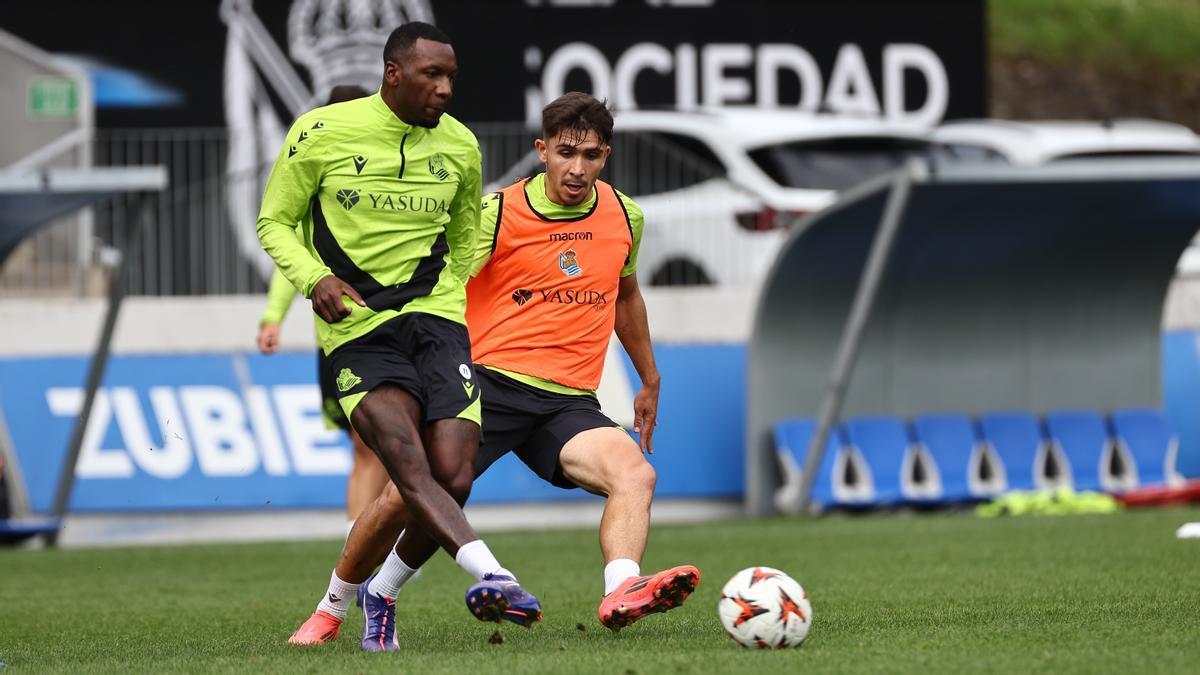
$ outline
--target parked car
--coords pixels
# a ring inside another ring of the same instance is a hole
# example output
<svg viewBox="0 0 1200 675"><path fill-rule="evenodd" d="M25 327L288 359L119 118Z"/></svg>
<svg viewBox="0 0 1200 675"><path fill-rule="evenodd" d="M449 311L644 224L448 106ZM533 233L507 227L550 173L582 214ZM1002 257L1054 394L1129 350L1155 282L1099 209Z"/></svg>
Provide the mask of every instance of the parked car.
<svg viewBox="0 0 1200 675"><path fill-rule="evenodd" d="M1177 124L1151 120L1130 119L1099 122L1089 121L1039 121L1033 122L985 119L945 122L932 132L931 139L947 148L949 156L967 160L1000 161L1019 166L1032 166L1069 160L1105 157L1200 156L1200 138L1188 128Z"/></svg>
<svg viewBox="0 0 1200 675"><path fill-rule="evenodd" d="M931 145L925 128L879 120L802 114L792 111L727 108L690 112L668 111L631 111L616 114L612 155L603 177L640 203L647 217L638 266L644 283L655 285L689 285L706 284L750 286L760 283L793 221L834 202L838 192L898 166L914 153L926 152Z"/></svg>

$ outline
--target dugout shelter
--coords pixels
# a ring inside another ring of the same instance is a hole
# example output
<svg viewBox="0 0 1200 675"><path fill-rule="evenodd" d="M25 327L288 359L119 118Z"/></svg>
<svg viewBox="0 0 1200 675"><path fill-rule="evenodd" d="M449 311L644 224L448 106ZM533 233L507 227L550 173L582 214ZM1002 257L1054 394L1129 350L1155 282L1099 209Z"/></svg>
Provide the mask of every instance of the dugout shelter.
<svg viewBox="0 0 1200 675"><path fill-rule="evenodd" d="M818 422L809 447L823 449L843 419L858 416L913 418L935 412L977 416L996 411L1110 410L1162 406L1161 357L1163 304L1178 260L1200 227L1200 160L1166 157L1086 159L1034 168L919 162L848 192L837 204L797 225L778 256L759 299L748 352L746 502L749 514L760 515L773 511L772 494L780 482L772 426L784 418L809 418ZM808 455L819 466L819 452Z"/></svg>

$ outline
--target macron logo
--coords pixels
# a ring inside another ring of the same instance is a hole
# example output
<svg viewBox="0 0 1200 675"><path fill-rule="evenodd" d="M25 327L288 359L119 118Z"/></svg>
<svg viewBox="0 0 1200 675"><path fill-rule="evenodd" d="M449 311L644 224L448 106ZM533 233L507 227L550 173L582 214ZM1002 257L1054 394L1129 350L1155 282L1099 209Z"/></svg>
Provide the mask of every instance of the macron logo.
<svg viewBox="0 0 1200 675"><path fill-rule="evenodd" d="M555 242L583 240L588 241L592 240L593 236L592 232L585 231L576 232L554 233L549 234L549 241Z"/></svg>

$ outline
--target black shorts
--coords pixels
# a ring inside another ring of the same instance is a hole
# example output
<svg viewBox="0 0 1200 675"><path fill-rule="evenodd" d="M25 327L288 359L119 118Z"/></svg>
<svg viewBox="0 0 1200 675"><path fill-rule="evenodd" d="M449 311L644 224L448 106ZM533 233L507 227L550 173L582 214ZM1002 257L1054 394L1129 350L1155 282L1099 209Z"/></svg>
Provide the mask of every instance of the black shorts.
<svg viewBox="0 0 1200 675"><path fill-rule="evenodd" d="M366 394L383 384L398 386L416 398L422 407L423 423L452 418L461 418L480 423L480 391L470 357L470 343L466 326L434 315L414 312L392 318L365 335L340 346L329 354L338 400L347 418L352 419L353 410Z"/></svg>
<svg viewBox="0 0 1200 675"><path fill-rule="evenodd" d="M338 401L338 394L335 383L336 374L333 369L332 360L318 347L317 352L318 380L321 396L322 413L327 427L332 428L340 428L347 432L351 431L351 426Z"/></svg>
<svg viewBox="0 0 1200 675"><path fill-rule="evenodd" d="M568 489L578 487L563 476L559 462L559 455L564 445L577 434L590 429L620 426L603 414L597 399L592 396L553 393L533 387L482 366L476 366L476 373L484 389L483 406L483 442L476 459L475 470L476 477L511 450L541 478L556 486Z"/></svg>

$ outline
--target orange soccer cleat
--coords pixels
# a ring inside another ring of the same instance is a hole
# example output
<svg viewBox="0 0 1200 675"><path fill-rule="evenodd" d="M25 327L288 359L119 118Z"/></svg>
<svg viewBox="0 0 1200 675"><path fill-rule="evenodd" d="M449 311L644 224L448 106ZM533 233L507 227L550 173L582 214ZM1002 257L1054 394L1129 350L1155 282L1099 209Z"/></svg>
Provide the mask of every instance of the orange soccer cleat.
<svg viewBox="0 0 1200 675"><path fill-rule="evenodd" d="M624 581L611 593L604 597L597 616L603 625L615 631L653 613L665 612L680 605L697 587L700 577L699 569L690 565L675 567L651 576L632 577Z"/></svg>
<svg viewBox="0 0 1200 675"><path fill-rule="evenodd" d="M340 633L340 627L342 620L324 611L316 610L288 640L288 644L305 645L322 644L331 642L337 639Z"/></svg>

